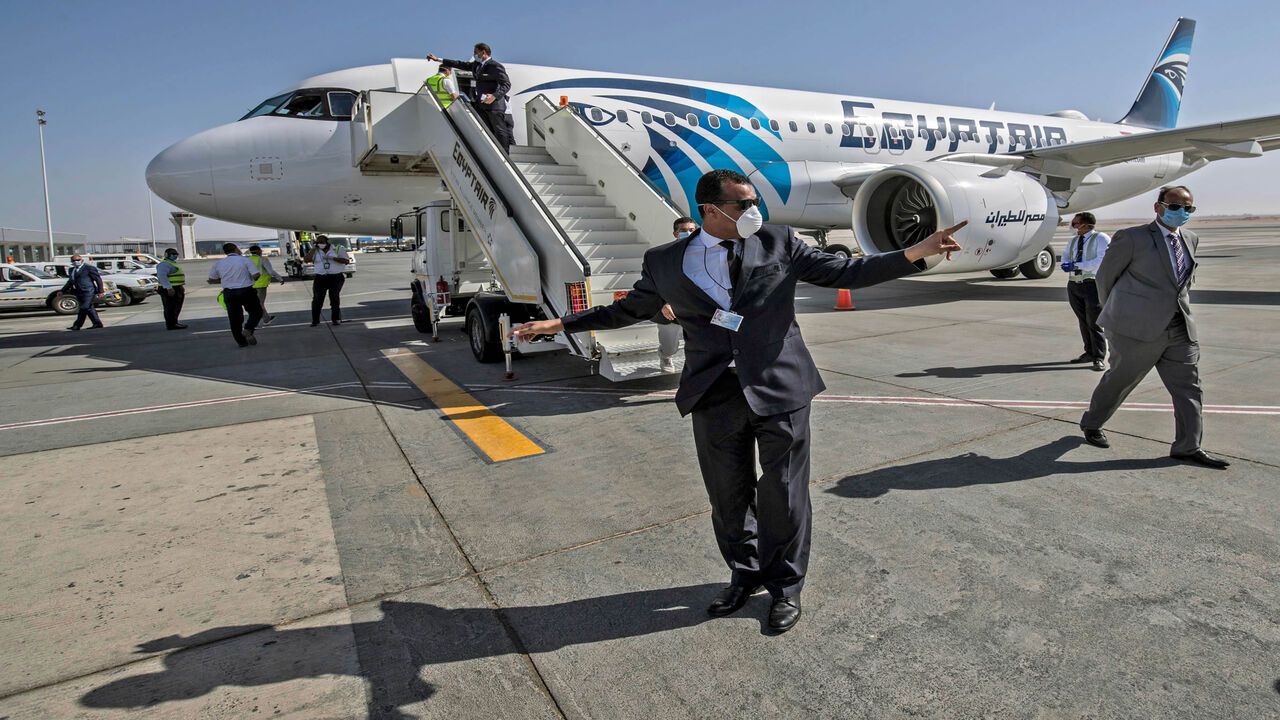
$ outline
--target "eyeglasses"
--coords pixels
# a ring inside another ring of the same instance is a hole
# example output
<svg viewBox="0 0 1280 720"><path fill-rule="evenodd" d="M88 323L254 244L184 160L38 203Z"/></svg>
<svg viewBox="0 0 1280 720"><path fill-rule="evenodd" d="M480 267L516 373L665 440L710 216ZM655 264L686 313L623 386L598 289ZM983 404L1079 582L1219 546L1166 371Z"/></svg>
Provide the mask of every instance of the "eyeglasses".
<svg viewBox="0 0 1280 720"><path fill-rule="evenodd" d="M1196 206L1188 204L1187 205L1181 204L1172 204L1161 201L1156 201L1160 204L1165 205L1168 209L1176 212L1185 209L1189 213L1194 213L1196 210Z"/></svg>
<svg viewBox="0 0 1280 720"><path fill-rule="evenodd" d="M715 205L735 205L739 210L745 211L750 208L759 206L761 201L758 197L756 198L750 198L712 203Z"/></svg>

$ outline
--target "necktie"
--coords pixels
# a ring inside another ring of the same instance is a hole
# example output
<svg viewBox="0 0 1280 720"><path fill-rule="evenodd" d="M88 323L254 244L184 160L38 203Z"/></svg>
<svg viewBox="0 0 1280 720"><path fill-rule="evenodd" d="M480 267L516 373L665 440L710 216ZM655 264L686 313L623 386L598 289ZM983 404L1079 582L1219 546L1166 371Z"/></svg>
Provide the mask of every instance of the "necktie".
<svg viewBox="0 0 1280 720"><path fill-rule="evenodd" d="M729 292L732 299L739 284L739 276L741 272L741 259L735 251L735 242L728 240L720 241L719 245L725 248L727 253L727 261L731 285Z"/></svg>
<svg viewBox="0 0 1280 720"><path fill-rule="evenodd" d="M1185 279L1187 262L1183 248L1176 235L1170 233L1166 239L1172 250L1175 263L1175 276L1176 282L1179 287L1184 283Z"/></svg>
<svg viewBox="0 0 1280 720"><path fill-rule="evenodd" d="M1085 236L1079 234L1076 238L1076 250L1074 262L1078 264L1083 261L1083 251Z"/></svg>

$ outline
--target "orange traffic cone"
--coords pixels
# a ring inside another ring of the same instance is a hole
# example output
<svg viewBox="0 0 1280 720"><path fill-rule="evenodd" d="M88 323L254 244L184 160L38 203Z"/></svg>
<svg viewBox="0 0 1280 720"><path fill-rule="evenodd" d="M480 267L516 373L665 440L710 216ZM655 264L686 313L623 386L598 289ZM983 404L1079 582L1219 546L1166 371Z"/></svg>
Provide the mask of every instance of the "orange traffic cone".
<svg viewBox="0 0 1280 720"><path fill-rule="evenodd" d="M838 296L837 305L832 309L837 310L843 310L847 311L856 310L851 299L851 291L848 289L840 289L838 292Z"/></svg>

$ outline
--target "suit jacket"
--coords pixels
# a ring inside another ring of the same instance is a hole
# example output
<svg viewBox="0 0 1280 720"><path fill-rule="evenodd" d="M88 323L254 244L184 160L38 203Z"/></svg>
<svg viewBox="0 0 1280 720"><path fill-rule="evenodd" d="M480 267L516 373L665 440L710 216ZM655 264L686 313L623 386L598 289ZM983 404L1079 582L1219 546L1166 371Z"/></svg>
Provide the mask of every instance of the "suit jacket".
<svg viewBox="0 0 1280 720"><path fill-rule="evenodd" d="M67 281L62 288L63 292L71 291L78 295L84 295L95 294L104 292L104 285L97 267L86 262L78 268L70 268Z"/></svg>
<svg viewBox="0 0 1280 720"><path fill-rule="evenodd" d="M737 333L710 323L718 304L685 275L682 264L687 246L702 233L647 250L644 257L641 277L627 295L609 306L600 306L562 317L567 332L620 328L647 320L659 312L664 302L671 304L685 337L685 364L676 398L680 413L686 416L732 361L736 363L738 377L751 410L758 415L769 415L796 410L826 388L803 342L795 316L794 300L796 283L801 280L824 287L859 288L908 275L924 268L907 260L902 251L845 259L816 250L798 239L790 227L767 225L743 243L742 269L730 308L744 318Z"/></svg>
<svg viewBox="0 0 1280 720"><path fill-rule="evenodd" d="M474 92L471 97L476 107L489 112L507 112L506 97L511 88L511 83L504 66L491 58L483 64L474 61L442 60L440 64L450 67L467 70L473 74L473 83ZM486 94L494 95L495 99L490 105L480 104L480 97Z"/></svg>
<svg viewBox="0 0 1280 720"><path fill-rule="evenodd" d="M1190 306L1189 291L1197 264L1194 256L1199 240L1195 233L1183 228L1180 233L1187 251L1191 268L1184 286L1177 286L1164 228L1154 221L1148 225L1126 228L1116 232L1096 274L1096 283L1102 308L1097 323L1109 332L1147 342L1154 340L1164 332L1176 313L1182 313L1190 340L1197 341L1196 327Z"/></svg>

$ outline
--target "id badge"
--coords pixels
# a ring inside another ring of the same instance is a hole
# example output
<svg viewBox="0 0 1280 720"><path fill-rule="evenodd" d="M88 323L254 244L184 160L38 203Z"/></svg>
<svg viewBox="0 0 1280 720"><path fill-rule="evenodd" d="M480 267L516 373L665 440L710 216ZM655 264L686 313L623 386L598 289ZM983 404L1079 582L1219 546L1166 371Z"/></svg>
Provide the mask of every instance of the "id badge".
<svg viewBox="0 0 1280 720"><path fill-rule="evenodd" d="M734 332L737 332L743 320L743 317L733 312L721 309L717 309L711 319L711 324L722 327Z"/></svg>

